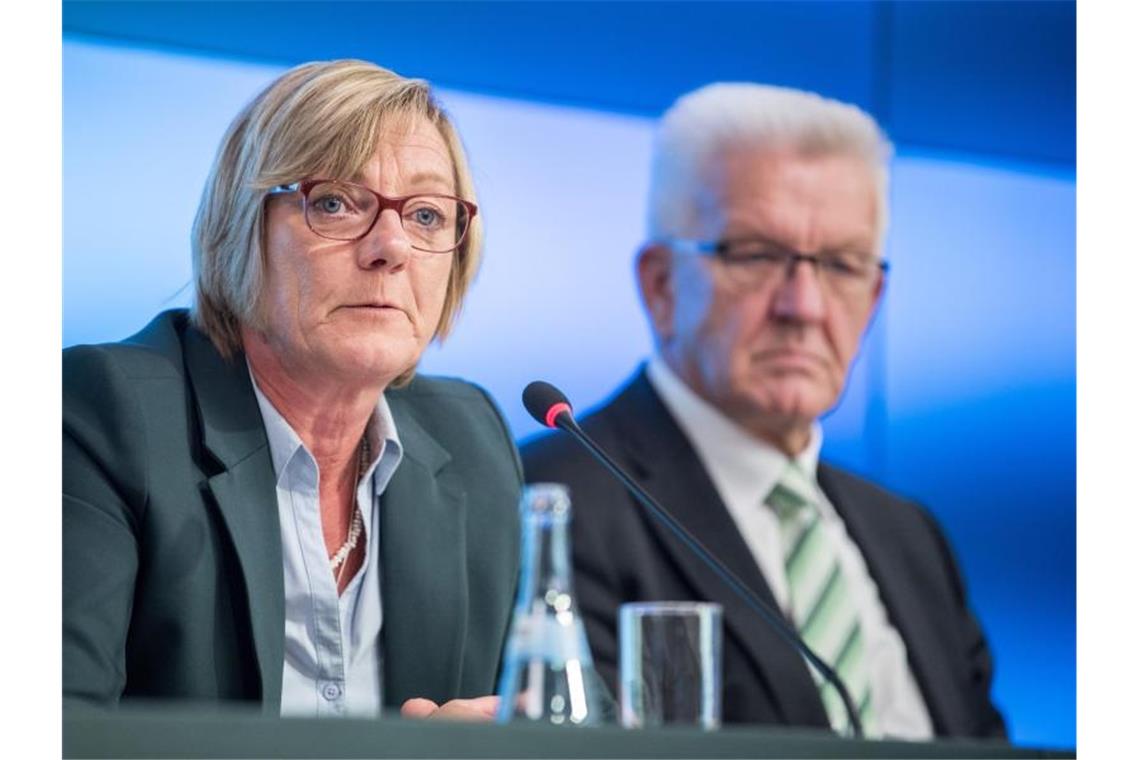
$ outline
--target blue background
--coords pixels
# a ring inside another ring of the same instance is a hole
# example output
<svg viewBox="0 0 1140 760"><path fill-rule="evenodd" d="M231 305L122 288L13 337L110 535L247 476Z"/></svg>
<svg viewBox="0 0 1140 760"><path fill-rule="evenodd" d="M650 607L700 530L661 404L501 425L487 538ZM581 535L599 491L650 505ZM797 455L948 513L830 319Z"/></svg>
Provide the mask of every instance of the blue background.
<svg viewBox="0 0 1140 760"><path fill-rule="evenodd" d="M802 87L858 103L878 117L896 144L888 254L893 266L887 292L841 405L825 421L825 455L924 502L939 515L959 553L973 600L997 656L995 695L1019 744L1075 744L1075 9L1073 3L641 3L64 3L64 344L112 340L131 334L159 309L187 303L189 227L209 163L230 117L284 67L315 58L361 57L437 84L469 148L488 235L485 262L453 338L425 356L424 369L479 381L495 395L519 437L535 431L517 398L526 381L540 376L563 386L581 408L602 400L650 349L649 337L633 288L632 255L642 236L651 121L681 92L716 79L749 79Z"/></svg>

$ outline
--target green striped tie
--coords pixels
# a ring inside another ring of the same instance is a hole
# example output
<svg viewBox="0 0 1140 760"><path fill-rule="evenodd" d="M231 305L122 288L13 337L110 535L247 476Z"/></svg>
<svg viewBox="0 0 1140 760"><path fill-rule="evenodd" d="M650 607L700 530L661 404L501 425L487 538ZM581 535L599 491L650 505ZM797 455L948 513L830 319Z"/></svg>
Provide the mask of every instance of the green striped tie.
<svg viewBox="0 0 1140 760"><path fill-rule="evenodd" d="M814 488L803 471L792 462L766 500L779 516L793 620L808 646L835 670L846 686L859 711L866 736L875 735L873 705L865 653L865 645L856 608L838 559L838 554L821 521ZM838 692L811 668L832 726L836 731L849 732L847 715Z"/></svg>

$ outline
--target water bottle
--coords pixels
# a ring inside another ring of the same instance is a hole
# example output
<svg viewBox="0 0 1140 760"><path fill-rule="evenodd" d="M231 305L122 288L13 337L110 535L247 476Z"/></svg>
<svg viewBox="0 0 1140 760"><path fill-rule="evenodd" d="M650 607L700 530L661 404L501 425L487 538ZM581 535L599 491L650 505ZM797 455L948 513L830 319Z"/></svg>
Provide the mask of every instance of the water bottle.
<svg viewBox="0 0 1140 760"><path fill-rule="evenodd" d="M569 541L570 499L567 487L560 484L536 484L524 488L520 504L522 531L520 577L498 691L501 700L496 722L532 721L558 725L596 725L616 722L616 705L595 669L574 595Z"/></svg>

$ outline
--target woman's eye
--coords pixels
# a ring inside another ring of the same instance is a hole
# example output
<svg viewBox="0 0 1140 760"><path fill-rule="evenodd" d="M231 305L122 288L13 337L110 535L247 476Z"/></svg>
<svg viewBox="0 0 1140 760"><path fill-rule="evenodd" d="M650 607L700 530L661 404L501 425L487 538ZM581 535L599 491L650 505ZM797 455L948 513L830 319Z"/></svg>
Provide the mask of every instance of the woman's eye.
<svg viewBox="0 0 1140 760"><path fill-rule="evenodd" d="M439 226L441 222L441 215L437 210L427 207L421 207L413 210L410 216L412 221L418 225L427 228L433 228Z"/></svg>
<svg viewBox="0 0 1140 760"><path fill-rule="evenodd" d="M317 199L313 205L316 209L322 213L329 214L334 214L341 213L344 209L344 203L341 198L334 196L324 196Z"/></svg>

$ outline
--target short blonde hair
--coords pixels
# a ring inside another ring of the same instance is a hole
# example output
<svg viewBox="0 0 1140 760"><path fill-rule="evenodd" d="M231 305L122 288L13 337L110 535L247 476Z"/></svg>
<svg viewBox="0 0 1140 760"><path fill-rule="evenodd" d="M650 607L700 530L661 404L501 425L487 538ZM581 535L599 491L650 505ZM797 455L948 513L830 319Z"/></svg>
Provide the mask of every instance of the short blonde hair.
<svg viewBox="0 0 1140 760"><path fill-rule="evenodd" d="M703 86L682 96L662 115L653 144L647 233L652 241L679 235L679 227L691 224L705 203L703 178L727 148L740 145L777 149L790 148L809 155L845 155L864 161L875 177L877 200L877 252L881 257L888 220L889 162L894 149L874 119L859 107L806 91L748 82L720 82Z"/></svg>
<svg viewBox="0 0 1140 760"><path fill-rule="evenodd" d="M250 102L233 121L223 139L206 182L193 226L192 243L195 295L190 317L226 358L241 350L241 326L259 329L265 325L260 302L266 264L264 199L269 188L314 176L352 177L373 157L382 128L390 124L409 125L420 118L436 126L450 151L457 195L476 203L473 183L462 144L447 114L441 109L426 81L406 78L363 60L306 63L287 71ZM483 238L480 216L475 217L460 248L454 254L444 303L434 339L443 339L451 328L479 265ZM411 378L410 370L397 383Z"/></svg>

